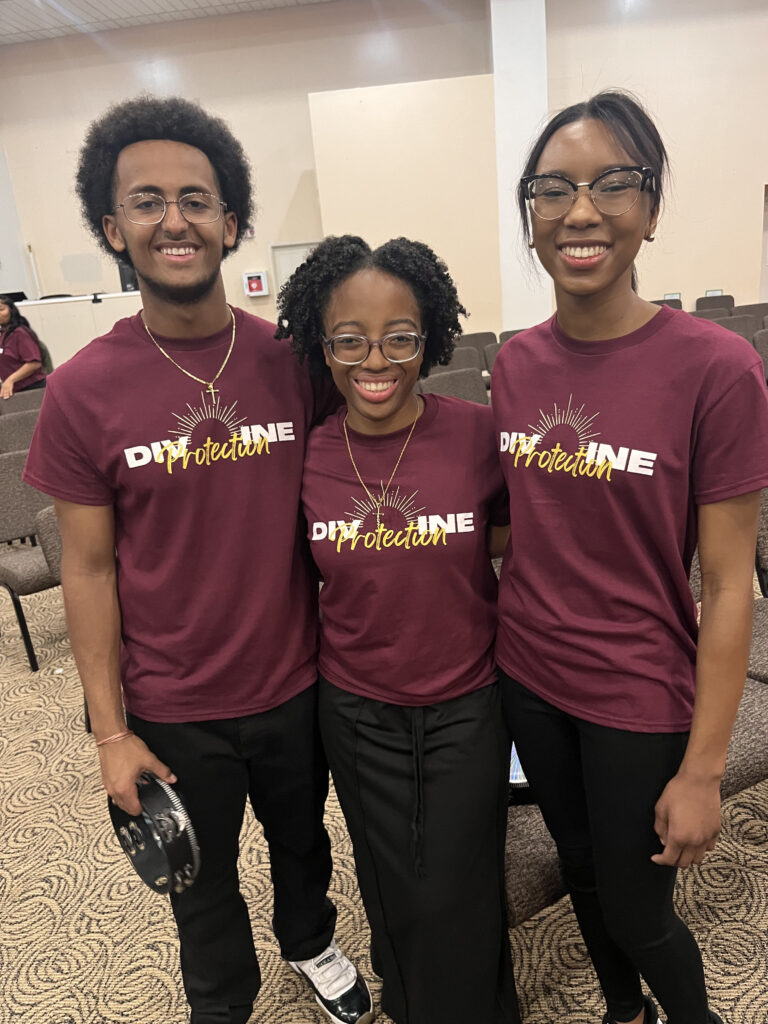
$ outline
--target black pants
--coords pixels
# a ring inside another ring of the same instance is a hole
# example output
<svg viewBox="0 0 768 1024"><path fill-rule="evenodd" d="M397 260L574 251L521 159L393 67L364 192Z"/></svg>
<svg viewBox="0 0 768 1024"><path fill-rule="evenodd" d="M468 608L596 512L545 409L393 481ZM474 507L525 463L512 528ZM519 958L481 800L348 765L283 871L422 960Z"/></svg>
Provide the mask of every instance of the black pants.
<svg viewBox="0 0 768 1024"><path fill-rule="evenodd" d="M320 678L320 724L336 788L352 840L361 895L371 927L373 968L383 978L382 1009L399 1024L519 1024L520 1019L509 951L503 876L509 748L497 684L437 705L413 708L378 702L345 692Z"/></svg>
<svg viewBox="0 0 768 1024"><path fill-rule="evenodd" d="M688 733L634 733L588 723L556 708L501 672L504 713L527 777L538 800L545 822L557 845L565 881L585 941L614 1021L631 1021L642 1009L641 973L668 1016L668 1024L708 1024L708 1011L701 956L692 934L674 912L673 899L676 869L654 864L649 858L663 849L653 829L655 804L668 781L675 775L685 752Z"/></svg>
<svg viewBox="0 0 768 1024"><path fill-rule="evenodd" d="M176 774L201 848L201 870L192 888L170 899L179 932L182 974L194 1024L245 1024L261 984L246 903L240 893L237 864L240 831L247 797L262 825L269 848L274 895L273 928L283 956L289 960L308 959L325 949L333 935L336 913L326 894L332 868L329 840L322 821L328 788L328 769L317 727L317 687L312 687L270 712L235 719L175 724L153 723L129 715L129 725Z"/></svg>

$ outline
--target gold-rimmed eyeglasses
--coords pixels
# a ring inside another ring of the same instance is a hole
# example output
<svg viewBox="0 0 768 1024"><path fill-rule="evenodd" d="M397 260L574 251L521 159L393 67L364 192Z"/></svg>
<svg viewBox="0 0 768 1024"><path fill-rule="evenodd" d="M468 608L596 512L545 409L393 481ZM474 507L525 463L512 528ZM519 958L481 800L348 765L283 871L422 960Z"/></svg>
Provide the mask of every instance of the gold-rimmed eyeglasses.
<svg viewBox="0 0 768 1024"><path fill-rule="evenodd" d="M143 225L150 225L159 223L164 219L168 205L177 205L181 214L187 222L194 224L212 223L218 220L228 206L216 196L208 193L189 193L182 196L177 200L167 200L163 197L153 193L140 192L126 196L123 201L117 204L117 208L122 208L127 219L132 223Z"/></svg>

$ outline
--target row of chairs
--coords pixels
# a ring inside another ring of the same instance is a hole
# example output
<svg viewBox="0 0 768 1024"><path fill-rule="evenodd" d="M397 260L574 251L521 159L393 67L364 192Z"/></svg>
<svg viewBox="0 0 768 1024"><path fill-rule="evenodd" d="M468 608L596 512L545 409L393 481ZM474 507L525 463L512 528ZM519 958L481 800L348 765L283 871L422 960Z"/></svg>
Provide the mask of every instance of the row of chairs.
<svg viewBox="0 0 768 1024"><path fill-rule="evenodd" d="M29 448L40 409L29 409L24 411L10 413L6 415L0 415L0 453L22 451L26 452Z"/></svg>
<svg viewBox="0 0 768 1024"><path fill-rule="evenodd" d="M45 390L44 388L34 388L31 390L21 391L12 395L9 399L0 399L0 415L30 410L39 410L42 402Z"/></svg>

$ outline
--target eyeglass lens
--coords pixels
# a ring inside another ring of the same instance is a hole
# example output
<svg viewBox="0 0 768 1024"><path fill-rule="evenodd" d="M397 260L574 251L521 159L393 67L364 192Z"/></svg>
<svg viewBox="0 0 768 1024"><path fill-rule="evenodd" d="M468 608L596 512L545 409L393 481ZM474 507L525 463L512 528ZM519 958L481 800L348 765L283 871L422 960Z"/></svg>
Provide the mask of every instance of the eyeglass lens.
<svg viewBox="0 0 768 1024"><path fill-rule="evenodd" d="M593 184L590 190L591 199L598 210L606 215L615 216L628 212L637 201L643 181L643 174L635 170L611 172L597 179ZM531 183L529 195L534 212L543 219L556 219L566 214L575 201L578 194L572 182L557 176L536 179Z"/></svg>
<svg viewBox="0 0 768 1024"><path fill-rule="evenodd" d="M394 363L408 361L416 357L420 349L421 339L419 335L407 332L387 335L381 339L379 343L382 353L387 360ZM333 355L339 362L355 364L364 362L368 357L373 343L365 336L349 335L340 335L328 340Z"/></svg>
<svg viewBox="0 0 768 1024"><path fill-rule="evenodd" d="M126 197L121 204L127 217L131 222L139 224L157 224L164 218L167 206L176 201L167 201L159 195L147 193L138 193ZM179 198L178 205L182 215L189 223L209 223L218 220L220 216L221 204L217 197L204 193L190 193Z"/></svg>

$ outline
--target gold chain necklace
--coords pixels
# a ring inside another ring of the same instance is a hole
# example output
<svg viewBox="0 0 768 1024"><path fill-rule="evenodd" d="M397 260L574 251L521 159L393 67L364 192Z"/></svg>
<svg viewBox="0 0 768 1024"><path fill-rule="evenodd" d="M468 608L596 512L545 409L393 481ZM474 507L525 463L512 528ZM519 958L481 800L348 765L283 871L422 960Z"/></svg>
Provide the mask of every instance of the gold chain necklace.
<svg viewBox="0 0 768 1024"><path fill-rule="evenodd" d="M232 308L228 307L231 317L232 331L230 344L226 355L218 371L211 381L207 381L195 375L180 365L156 340L145 321L142 310L142 322L148 335L158 350L175 366L188 377L206 386L206 390L212 397L220 391L213 387L228 363L234 347L236 332L236 322Z"/></svg>
<svg viewBox="0 0 768 1024"><path fill-rule="evenodd" d="M377 498L373 495L363 480L353 457L347 430L347 424L348 412L345 416L343 423L343 430L350 461L360 484L371 502L375 512L377 530L381 525L381 511L387 494L404 454L415 428L419 415L419 401L418 396L414 396L416 400L416 413L410 429L386 486L382 487L381 497Z"/></svg>

